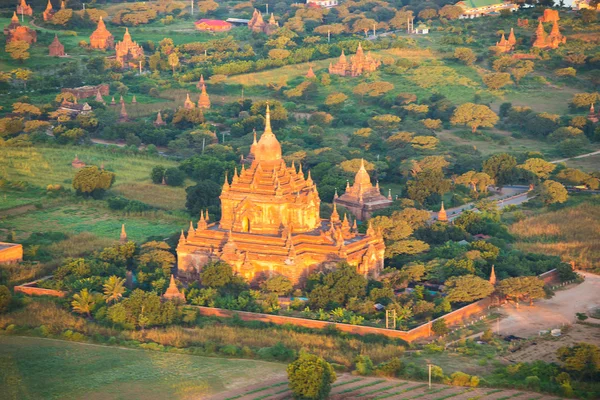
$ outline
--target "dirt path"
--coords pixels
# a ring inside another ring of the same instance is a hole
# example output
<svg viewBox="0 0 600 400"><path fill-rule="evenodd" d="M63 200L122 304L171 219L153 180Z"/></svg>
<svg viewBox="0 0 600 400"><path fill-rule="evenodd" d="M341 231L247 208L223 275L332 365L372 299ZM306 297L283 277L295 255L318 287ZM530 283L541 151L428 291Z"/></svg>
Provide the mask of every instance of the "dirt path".
<svg viewBox="0 0 600 400"><path fill-rule="evenodd" d="M558 163L565 162L572 159L577 159L584 158L600 154L600 150L598 150L593 152L592 152L581 155L568 158L558 159L560 160L548 161L551 163Z"/></svg>
<svg viewBox="0 0 600 400"><path fill-rule="evenodd" d="M521 337L527 337L537 335L540 330L559 328L564 324L572 324L575 320L575 314L579 312L588 312L600 306L600 276L584 272L579 273L585 277L585 282L564 290L557 290L553 298L536 301L532 307L524 304L517 309L512 305L505 305L497 310L507 317L500 321L500 334L511 334Z"/></svg>

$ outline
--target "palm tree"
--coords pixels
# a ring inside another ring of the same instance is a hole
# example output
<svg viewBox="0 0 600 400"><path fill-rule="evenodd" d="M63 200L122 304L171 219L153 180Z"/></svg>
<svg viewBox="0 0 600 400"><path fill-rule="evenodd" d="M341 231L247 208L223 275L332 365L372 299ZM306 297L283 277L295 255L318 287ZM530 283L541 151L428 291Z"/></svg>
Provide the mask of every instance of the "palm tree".
<svg viewBox="0 0 600 400"><path fill-rule="evenodd" d="M95 296L86 289L82 289L78 294L73 294L72 306L74 311L81 314L87 314L88 317L91 317L91 311L95 303Z"/></svg>
<svg viewBox="0 0 600 400"><path fill-rule="evenodd" d="M105 282L103 286L104 298L107 303L119 301L122 297L122 296L125 291L124 283L125 285L125 279L119 279L119 277L113 275Z"/></svg>

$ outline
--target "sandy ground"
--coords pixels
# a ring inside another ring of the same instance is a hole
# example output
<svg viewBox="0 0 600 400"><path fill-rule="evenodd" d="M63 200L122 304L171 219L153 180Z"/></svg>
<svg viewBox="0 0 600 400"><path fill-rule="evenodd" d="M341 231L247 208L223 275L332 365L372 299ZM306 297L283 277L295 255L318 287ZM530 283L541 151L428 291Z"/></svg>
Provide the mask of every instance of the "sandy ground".
<svg viewBox="0 0 600 400"><path fill-rule="evenodd" d="M566 346L570 346L576 343L582 342L589 343L600 344L600 327L579 324L575 324L565 330L567 331L559 337L552 337L548 335L538 338L533 341L523 345L524 346L509 355L505 358L513 362L532 362L537 360L541 360L547 362L558 362L556 355L556 351L561 347ZM594 321L600 323L599 319Z"/></svg>
<svg viewBox="0 0 600 400"><path fill-rule="evenodd" d="M600 307L600 276L583 272L579 273L586 277L584 283L556 291L552 299L537 300L532 307L523 304L517 309L513 304L507 304L498 310L507 317L500 321L500 334L510 334L521 337L529 337L538 334L540 330L548 330L560 327L565 324L571 324L575 322L575 314L581 312L589 312Z"/></svg>

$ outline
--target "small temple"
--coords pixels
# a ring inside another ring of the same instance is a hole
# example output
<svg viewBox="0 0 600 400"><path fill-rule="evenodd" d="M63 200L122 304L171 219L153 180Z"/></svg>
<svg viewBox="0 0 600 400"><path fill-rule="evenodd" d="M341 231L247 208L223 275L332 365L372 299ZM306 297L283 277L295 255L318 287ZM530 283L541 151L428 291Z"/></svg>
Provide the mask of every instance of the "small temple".
<svg viewBox="0 0 600 400"><path fill-rule="evenodd" d="M532 47L543 49L554 49L558 48L560 44L566 44L566 38L560 32L560 31L557 19L553 22L553 26L549 35L546 34L542 21L540 21L536 30L535 36L535 40Z"/></svg>
<svg viewBox="0 0 600 400"><path fill-rule="evenodd" d="M116 55L116 59L124 68L128 66L135 67L135 65L132 61L143 56L144 54L143 48L134 41L133 41L129 32L127 27L122 41L116 43L115 47Z"/></svg>
<svg viewBox="0 0 600 400"><path fill-rule="evenodd" d="M173 274L171 274L169 287L168 287L166 291L163 295L162 297L167 300L180 300L185 303L186 299L184 294L180 292L178 288L177 287Z"/></svg>
<svg viewBox="0 0 600 400"><path fill-rule="evenodd" d="M17 6L16 12L19 14L31 16L33 15L33 11L31 6L26 3L26 0L21 0Z"/></svg>
<svg viewBox="0 0 600 400"><path fill-rule="evenodd" d="M184 100L184 109L194 109L196 105L195 104L190 98L190 96L188 92L185 102Z"/></svg>
<svg viewBox="0 0 600 400"><path fill-rule="evenodd" d="M261 32L265 33L269 35L275 32L279 27L279 25L276 21L272 12L269 20L267 24L264 20L261 12L255 9L252 17L248 23L248 28L255 32Z"/></svg>
<svg viewBox="0 0 600 400"><path fill-rule="evenodd" d="M137 104L137 100L135 95L133 95L132 99L131 104Z"/></svg>
<svg viewBox="0 0 600 400"><path fill-rule="evenodd" d="M550 9L545 9L543 14L540 18L539 16L539 21L544 22L542 23L553 22L558 22L560 19L559 12L558 10Z"/></svg>
<svg viewBox="0 0 600 400"><path fill-rule="evenodd" d="M52 4L50 0L48 0L47 6L44 12L43 13L43 20L46 21L50 21L53 17L56 12L53 8Z"/></svg>
<svg viewBox="0 0 600 400"><path fill-rule="evenodd" d="M311 79L316 77L316 76L313 70L312 66L310 66L308 71L306 75L306 78Z"/></svg>
<svg viewBox="0 0 600 400"><path fill-rule="evenodd" d="M495 47L498 51L506 53L510 52L515 49L514 48L516 44L516 39L513 28L512 27L508 38L507 40L504 33L503 33L499 42L497 42Z"/></svg>
<svg viewBox="0 0 600 400"><path fill-rule="evenodd" d="M3 33L7 36L7 43L14 41L23 41L29 44L35 43L37 40L37 35L36 31L20 24L19 19L14 11L10 24L4 27Z"/></svg>
<svg viewBox="0 0 600 400"><path fill-rule="evenodd" d="M161 111L158 111L156 119L154 122L154 125L157 126L161 126L166 125L166 121L165 123L162 118Z"/></svg>
<svg viewBox="0 0 600 400"><path fill-rule="evenodd" d="M53 41L49 46L49 56L56 57L60 57L65 56L64 47L57 37L56 33Z"/></svg>
<svg viewBox="0 0 600 400"><path fill-rule="evenodd" d="M590 109L587 118L590 122L594 123L598 123L600 120L600 112L596 113L595 108L593 102L590 107Z"/></svg>
<svg viewBox="0 0 600 400"><path fill-rule="evenodd" d="M350 57L350 61L348 62L343 49L337 64L329 64L329 73L342 76L349 76L354 77L359 76L365 73L373 72L377 70L381 64L381 61L372 57L370 53L365 54L360 43L359 43L356 54Z"/></svg>
<svg viewBox="0 0 600 400"><path fill-rule="evenodd" d="M205 83L203 76L202 74L199 80L196 85L196 86L197 89L201 89L203 85L204 87Z"/></svg>
<svg viewBox="0 0 600 400"><path fill-rule="evenodd" d="M127 236L127 234L125 228L125 224L122 224L122 227L120 235L119 242L122 244L126 243L128 241Z"/></svg>
<svg viewBox="0 0 600 400"><path fill-rule="evenodd" d="M296 283L318 268L333 267L341 261L346 261L364 275L377 275L383 268L385 245L381 233L370 227L365 235L359 234L349 223L347 219L343 222L338 219L324 220L319 217L320 201L316 186L309 173L307 177L293 165L287 166L282 157L281 145L272 131L269 106L267 104L264 134L251 148L252 162L248 168L243 164L240 171L236 169L230 181L226 175L220 196L221 204L221 221L214 223L209 222L208 212L202 211L196 227L191 223L187 235L182 232L177 248L179 273L191 279L197 278L203 266L219 260L229 263L237 273L250 280L259 276L281 274Z"/></svg>
<svg viewBox="0 0 600 400"><path fill-rule="evenodd" d="M81 161L78 157L78 155L77 154L74 160L73 160L71 164L73 168L79 169L84 167L86 166L85 162Z"/></svg>
<svg viewBox="0 0 600 400"><path fill-rule="evenodd" d="M495 286L497 282L496 274L495 273L495 268L492 264L491 271L489 279L490 284L494 285Z"/></svg>
<svg viewBox="0 0 600 400"><path fill-rule="evenodd" d="M443 201L442 201L440 210L437 215L437 221L442 222L448 222L448 219L446 210L445 210Z"/></svg>
<svg viewBox="0 0 600 400"><path fill-rule="evenodd" d="M121 103L121 108L120 113L118 118L118 122L125 122L129 121L129 119L124 102Z"/></svg>
<svg viewBox="0 0 600 400"><path fill-rule="evenodd" d="M90 39L90 47L92 48L101 49L105 50L114 48L114 36L108 31L104 22L102 16L100 16L96 30L91 34Z"/></svg>
<svg viewBox="0 0 600 400"><path fill-rule="evenodd" d="M104 98L103 97L99 89L98 89L97 93L96 91L95 101L100 103L105 104Z"/></svg>
<svg viewBox="0 0 600 400"><path fill-rule="evenodd" d="M210 109L211 105L210 99L208 93L207 93L205 84L203 82L201 89L201 93L199 97L198 103L198 107L204 109Z"/></svg>
<svg viewBox="0 0 600 400"><path fill-rule="evenodd" d="M392 206L393 202L391 196L386 197L381 194L378 181L374 187L364 164L364 160L361 160L361 164L359 169L355 176L354 182L352 186L348 183L344 194L338 197L336 191L336 196L333 203L347 208L358 220L365 220L369 219L374 211Z"/></svg>

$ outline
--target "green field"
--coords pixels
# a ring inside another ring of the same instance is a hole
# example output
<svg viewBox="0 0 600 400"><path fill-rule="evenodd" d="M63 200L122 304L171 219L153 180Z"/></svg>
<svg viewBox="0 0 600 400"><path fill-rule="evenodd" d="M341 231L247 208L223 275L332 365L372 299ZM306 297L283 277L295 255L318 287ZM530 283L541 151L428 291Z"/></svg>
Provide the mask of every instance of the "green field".
<svg viewBox="0 0 600 400"><path fill-rule="evenodd" d="M281 364L246 360L233 360L118 348L55 340L25 337L0 336L0 397L7 400L48 399L185 399L199 398L212 393L244 387L263 380L276 378L285 374L285 366Z"/></svg>
<svg viewBox="0 0 600 400"><path fill-rule="evenodd" d="M100 237L118 239L121 228L121 224L125 224L129 239L140 243L151 237L166 238L178 232L189 224L189 220L184 217L169 215L162 212L153 213L153 212L146 213L142 216L130 216L104 208L102 203L92 200L84 202L38 210L32 210L26 213L6 217L0 221L0 231L14 231L19 239L27 238L33 232L57 231L70 235L88 232Z"/></svg>

